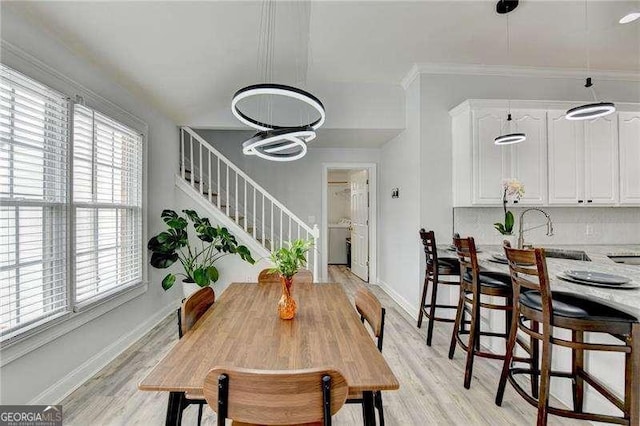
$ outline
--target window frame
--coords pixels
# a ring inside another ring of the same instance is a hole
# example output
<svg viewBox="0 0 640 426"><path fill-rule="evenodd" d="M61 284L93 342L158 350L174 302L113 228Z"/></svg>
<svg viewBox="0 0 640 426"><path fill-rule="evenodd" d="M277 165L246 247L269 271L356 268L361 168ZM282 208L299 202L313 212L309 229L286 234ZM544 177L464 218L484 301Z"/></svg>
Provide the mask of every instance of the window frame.
<svg viewBox="0 0 640 426"><path fill-rule="evenodd" d="M144 249L148 234L147 199L148 171L148 125L139 118L52 68L18 48L2 40L1 45L3 53L2 63L32 79L68 97L69 101L68 117L69 135L69 149L67 153L67 182L68 198L65 204L67 233L66 238L66 250L69 258L65 265L67 277L67 288L66 309L62 312L45 319L40 323L29 328L11 333L0 344L0 367L5 365L110 311L116 309L127 302L146 293L148 289L148 252ZM73 202L73 182L71 178L73 171L73 111L76 103L82 104L138 132L142 138L142 190L141 223L142 276L141 280L123 288L118 288L105 293L102 297L83 303L75 303L75 262L71 261L75 247L75 218L72 213L75 209Z"/></svg>

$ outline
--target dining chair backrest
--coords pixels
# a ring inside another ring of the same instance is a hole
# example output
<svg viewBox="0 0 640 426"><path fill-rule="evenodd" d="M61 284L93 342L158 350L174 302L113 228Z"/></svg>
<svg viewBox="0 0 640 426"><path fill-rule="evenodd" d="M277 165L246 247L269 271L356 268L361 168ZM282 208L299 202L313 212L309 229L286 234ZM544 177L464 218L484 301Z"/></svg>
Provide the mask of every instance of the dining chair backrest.
<svg viewBox="0 0 640 426"><path fill-rule="evenodd" d="M540 292L543 317L545 322L550 321L552 310L552 295L549 283L549 278L544 249L540 248L528 249L516 249L509 247L508 243L505 243L504 248L508 263L514 292L514 300L518 300L519 294L524 291L531 290Z"/></svg>
<svg viewBox="0 0 640 426"><path fill-rule="evenodd" d="M280 277L279 273L275 272L271 272L271 269L264 269L259 273L258 280L258 284L275 283L280 283ZM313 273L306 269L300 269L293 277L293 283L313 283Z"/></svg>
<svg viewBox="0 0 640 426"><path fill-rule="evenodd" d="M218 414L218 426L224 425L227 418L240 422L264 425L284 425L322 422L326 425L331 425L331 417L344 405L348 391L348 386L344 377L339 371L330 369L278 370L259 370L217 367L209 371L205 379L203 389L205 398L212 409Z"/></svg>
<svg viewBox="0 0 640 426"><path fill-rule="evenodd" d="M384 324L385 310L375 295L368 289L364 287L359 287L356 292L355 299L355 306L363 321L367 321L378 341L378 349L382 351L382 343L384 335Z"/></svg>
<svg viewBox="0 0 640 426"><path fill-rule="evenodd" d="M189 331L198 320L215 302L215 291L210 287L203 287L185 299L182 304L180 310L179 336L181 337L188 331Z"/></svg>

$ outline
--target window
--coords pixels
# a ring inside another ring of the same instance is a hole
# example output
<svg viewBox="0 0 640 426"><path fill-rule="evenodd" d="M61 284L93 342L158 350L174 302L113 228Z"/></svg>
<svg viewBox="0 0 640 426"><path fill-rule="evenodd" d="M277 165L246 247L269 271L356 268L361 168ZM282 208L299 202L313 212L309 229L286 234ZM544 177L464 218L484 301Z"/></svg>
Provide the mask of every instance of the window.
<svg viewBox="0 0 640 426"><path fill-rule="evenodd" d="M0 63L0 331L3 341L101 298L142 281L142 170L143 138L139 133L85 106L71 104L67 97Z"/></svg>
<svg viewBox="0 0 640 426"><path fill-rule="evenodd" d="M142 276L142 136L101 114L77 104L74 108L73 167L73 202L75 222L75 286L77 302L86 302L116 289L139 282Z"/></svg>

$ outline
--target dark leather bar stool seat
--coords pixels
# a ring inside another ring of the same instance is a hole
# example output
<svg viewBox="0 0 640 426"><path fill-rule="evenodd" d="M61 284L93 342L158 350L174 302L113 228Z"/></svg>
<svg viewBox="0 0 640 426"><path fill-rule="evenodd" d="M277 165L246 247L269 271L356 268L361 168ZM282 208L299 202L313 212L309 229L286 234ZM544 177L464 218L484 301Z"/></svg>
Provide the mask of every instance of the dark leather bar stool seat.
<svg viewBox="0 0 640 426"><path fill-rule="evenodd" d="M434 321L453 323L454 319L436 315L436 309L456 310L457 306L453 305L437 303L437 296L439 285L460 286L460 268L458 258L442 257L438 256L434 231L425 231L424 228L419 231L421 240L423 244L426 260L426 267L417 326L419 329L422 324L423 317L428 318L426 344L431 347L434 323ZM429 288L431 288L431 293L430 302L427 303Z"/></svg>
<svg viewBox="0 0 640 426"><path fill-rule="evenodd" d="M509 274L498 272L486 271L484 272L479 272L478 276L480 285L483 286L497 288L503 288L511 294L511 278ZM468 271L463 274L463 278L465 282L470 283L474 280L470 271Z"/></svg>
<svg viewBox="0 0 640 426"><path fill-rule="evenodd" d="M446 258L438 257L438 275L459 275L460 268L459 264L459 260L456 258ZM432 267L431 263L427 262L427 267Z"/></svg>
<svg viewBox="0 0 640 426"><path fill-rule="evenodd" d="M512 321L513 301L513 293L510 275L501 272L481 271L478 263L476 246L473 237L467 238L454 238L460 266L463 270L456 319L451 339L449 358L453 359L457 344L466 352L466 364L464 380L464 385L468 390L471 382L474 359L476 356L485 358L498 359L504 359L505 355L481 350L480 340L481 336L508 339ZM485 330L480 317L480 308L488 310L504 312L505 320L504 332ZM528 353L533 353L532 358L536 359L535 350L532 345L519 340L520 346ZM461 323L464 316L467 311L471 316L469 331L464 330ZM499 298L502 300L488 302L482 300L483 295ZM467 342L462 339L462 335L468 335ZM532 392L538 391L532 387Z"/></svg>
<svg viewBox="0 0 640 426"><path fill-rule="evenodd" d="M634 316L599 300L594 300L580 294L556 292L551 291L544 249L519 250L504 246L514 287L515 309L502 372L495 401L497 405L501 406L507 381L511 383L515 390L529 403L538 409L537 426L547 425L548 414L585 420L630 425L640 425L640 320ZM624 362L610 364L604 368L624 368L624 394L621 398L605 383L599 380L585 364L585 351L610 352L624 355ZM530 362L530 369L516 365L519 361L513 356L515 343L520 331L540 342L542 347L541 364ZM573 409L550 406L549 401L551 377L561 380L566 379L571 381L573 396ZM586 384L620 411L620 415L584 411L584 390ZM560 371L552 369L553 345L572 350L570 370ZM539 394L529 394L515 378L522 374L533 375L532 381L539 382ZM619 342L600 343L600 339L585 339L585 332L614 337ZM556 330L571 331L570 337L562 337Z"/></svg>
<svg viewBox="0 0 640 426"><path fill-rule="evenodd" d="M553 298L552 307L553 315L557 317L557 320L562 321L562 317L577 319L583 319L589 321L617 321L631 323L638 321L635 317L628 314L617 309L575 294L564 293L560 292L553 292ZM536 291L531 291L521 294L519 298L521 305L536 311L542 312L542 297L540 293Z"/></svg>

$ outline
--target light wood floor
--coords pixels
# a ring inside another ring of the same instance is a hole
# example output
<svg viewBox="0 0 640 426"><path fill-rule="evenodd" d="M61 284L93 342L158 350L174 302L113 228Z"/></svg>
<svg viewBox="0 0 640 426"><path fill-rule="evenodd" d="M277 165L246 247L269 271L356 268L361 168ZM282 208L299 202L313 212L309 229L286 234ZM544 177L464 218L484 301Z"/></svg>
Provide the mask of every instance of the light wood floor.
<svg viewBox="0 0 640 426"><path fill-rule="evenodd" d="M417 329L415 321L378 287L372 286L372 290L379 298L388 311L385 323L384 355L400 382L400 390L383 393L386 424L390 426L429 425L525 425L534 424L536 411L519 397L508 384L503 407L496 407L494 400L501 363L493 360L477 359L474 366L474 375L471 389L467 390L462 386L464 366L463 353L459 349L453 361L447 358L451 327L449 324L436 323L432 347L425 345L425 323L422 329ZM160 425L164 423L167 395L163 393L137 391L137 384L177 341L177 328L174 314L163 321L144 337L62 402L66 425ZM342 284L352 299L355 289L363 283L344 267L330 266L331 280ZM361 410L359 405L345 405L334 418L335 425L362 425ZM183 425L196 425L197 407L193 406L184 411ZM585 424L576 421L550 416L549 425ZM203 424L215 425L215 413L206 408Z"/></svg>

